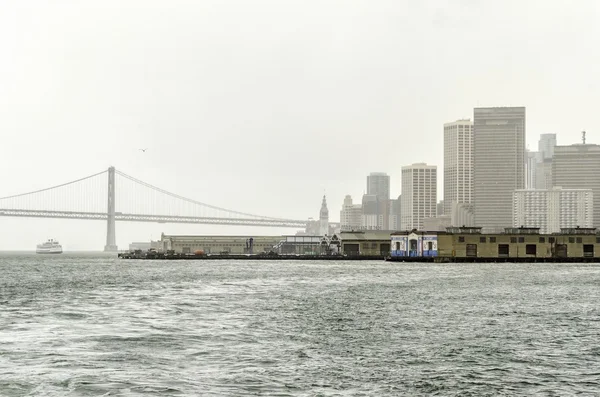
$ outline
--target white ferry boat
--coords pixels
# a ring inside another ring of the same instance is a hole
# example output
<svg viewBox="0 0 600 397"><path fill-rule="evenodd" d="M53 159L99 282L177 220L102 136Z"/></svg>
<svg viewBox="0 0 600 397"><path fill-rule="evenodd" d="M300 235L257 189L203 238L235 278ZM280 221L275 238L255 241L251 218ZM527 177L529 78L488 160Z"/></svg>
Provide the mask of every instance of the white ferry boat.
<svg viewBox="0 0 600 397"><path fill-rule="evenodd" d="M36 248L36 253L39 254L60 254L64 251L62 251L62 247L58 241L51 239L48 240L48 241L42 244L38 244Z"/></svg>

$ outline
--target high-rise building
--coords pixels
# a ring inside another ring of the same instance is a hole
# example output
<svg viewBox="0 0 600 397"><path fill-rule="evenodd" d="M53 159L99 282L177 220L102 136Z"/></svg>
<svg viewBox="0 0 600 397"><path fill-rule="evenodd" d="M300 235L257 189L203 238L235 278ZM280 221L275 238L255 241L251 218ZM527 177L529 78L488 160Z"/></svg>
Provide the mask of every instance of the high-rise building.
<svg viewBox="0 0 600 397"><path fill-rule="evenodd" d="M319 223L319 235L322 236L328 235L329 231L329 217L327 205L325 196L323 196L322 205L320 210Z"/></svg>
<svg viewBox="0 0 600 397"><path fill-rule="evenodd" d="M537 165L541 156L539 152L536 152L528 150L526 152L526 172L525 189L536 189L536 180L538 169Z"/></svg>
<svg viewBox="0 0 600 397"><path fill-rule="evenodd" d="M401 222L401 195L396 199L389 200L389 220L388 225L389 225L388 229L391 230L396 231L400 230Z"/></svg>
<svg viewBox="0 0 600 397"><path fill-rule="evenodd" d="M453 206L451 215L451 225L461 227L471 227L475 225L474 221L473 204L459 203L455 203Z"/></svg>
<svg viewBox="0 0 600 397"><path fill-rule="evenodd" d="M474 215L476 225L482 227L484 232L490 232L501 231L512 224L513 191L525 188L525 143L526 123L524 107L498 107L494 108L474 108L474 127L473 150L474 167L473 172L473 193Z"/></svg>
<svg viewBox="0 0 600 397"><path fill-rule="evenodd" d="M372 230L379 230L383 229L383 220L381 207L384 202L380 201L376 195L366 194L362 196L362 210L361 225L363 229Z"/></svg>
<svg viewBox="0 0 600 397"><path fill-rule="evenodd" d="M443 214L451 214L453 203L471 203L473 194L473 122L467 119L444 124L444 207Z"/></svg>
<svg viewBox="0 0 600 397"><path fill-rule="evenodd" d="M557 146L557 138L556 134L541 134L540 139L538 143L538 151L541 156L541 160L548 159L552 159L554 152L554 147Z"/></svg>
<svg viewBox="0 0 600 397"><path fill-rule="evenodd" d="M444 200L441 200L437 203L436 207L436 211L438 216L445 215L445 205Z"/></svg>
<svg viewBox="0 0 600 397"><path fill-rule="evenodd" d="M554 154L554 149L557 144L556 134L541 134L538 146L537 158L532 183L532 185L527 184L527 188L544 189L550 189L553 187L552 182L552 161ZM528 167L528 169L528 179L530 176Z"/></svg>
<svg viewBox="0 0 600 397"><path fill-rule="evenodd" d="M367 178L367 195L375 195L381 201L386 201L390 199L390 177L386 173L380 172L372 172Z"/></svg>
<svg viewBox="0 0 600 397"><path fill-rule="evenodd" d="M407 230L418 229L423 230L423 220L426 218L436 217L437 195L437 167L434 165L428 165L424 163L420 163L402 167L402 184L401 207L401 229Z"/></svg>
<svg viewBox="0 0 600 397"><path fill-rule="evenodd" d="M533 188L538 189L547 190L553 188L552 175L552 158L546 158L536 164L535 187Z"/></svg>
<svg viewBox="0 0 600 397"><path fill-rule="evenodd" d="M576 144L568 146L558 146L554 147L554 154L552 164L552 182L553 186L559 186L566 189L592 189L593 193L593 217L594 227L600 227L600 146L595 144Z"/></svg>
<svg viewBox="0 0 600 397"><path fill-rule="evenodd" d="M359 204L354 204L351 196L346 194L342 208L340 212L340 229L343 231L356 230L360 230L362 223L362 206Z"/></svg>
<svg viewBox="0 0 600 397"><path fill-rule="evenodd" d="M541 233L549 233L560 232L560 228L593 227L593 194L591 189L563 189L558 187L548 190L516 190L513 195L513 227L539 227Z"/></svg>
<svg viewBox="0 0 600 397"><path fill-rule="evenodd" d="M389 210L390 188L390 178L386 173L380 172L372 172L367 177L367 193L363 198L363 227L368 229L389 230Z"/></svg>

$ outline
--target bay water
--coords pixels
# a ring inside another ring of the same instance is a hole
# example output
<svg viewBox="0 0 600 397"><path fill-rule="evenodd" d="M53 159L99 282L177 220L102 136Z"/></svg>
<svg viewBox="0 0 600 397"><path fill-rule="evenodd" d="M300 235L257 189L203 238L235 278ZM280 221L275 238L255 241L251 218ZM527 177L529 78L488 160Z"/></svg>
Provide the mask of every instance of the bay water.
<svg viewBox="0 0 600 397"><path fill-rule="evenodd" d="M51 256L7 252L0 255L0 396L397 396L600 395L600 266L593 264L406 264L378 262L286 261L153 261L123 260L100 254L66 254Z"/></svg>

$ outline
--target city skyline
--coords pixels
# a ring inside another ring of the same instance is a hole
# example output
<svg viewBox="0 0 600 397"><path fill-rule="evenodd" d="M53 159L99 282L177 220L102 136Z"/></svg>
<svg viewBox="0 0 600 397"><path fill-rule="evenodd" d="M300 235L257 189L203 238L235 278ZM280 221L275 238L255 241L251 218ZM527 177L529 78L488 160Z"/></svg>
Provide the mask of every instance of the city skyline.
<svg viewBox="0 0 600 397"><path fill-rule="evenodd" d="M585 182L593 178L596 162L600 162L600 150L597 161L592 164L585 154L573 157L568 175L576 174L579 161L592 174L578 178L570 178L568 190L557 184L552 172L555 147L561 154L565 149L588 148L584 153L594 152L598 146L585 141L585 132L581 133L584 145L576 144L558 147L557 134L551 133L539 134L538 151L521 148L526 136L525 107L499 107L495 108L475 108L473 113L482 112L479 123L486 127L479 132L490 136L480 141L487 145L483 150L485 160L496 158L502 159L503 166L511 167L510 153L514 152L513 164L519 163L524 174L521 179L515 177L511 187L505 188L503 210L492 218L497 224L488 225L476 223L472 198L473 170L474 123L469 119L461 119L443 124L444 159L443 164L443 183L444 199L437 201L437 214L420 217L416 224L423 228L422 219L426 220L427 227L440 228L462 225L482 226L488 230L501 230L505 227L521 226L540 227L544 230L558 230L558 225L569 227L576 225L585 226L597 223L596 215L586 210L584 204L571 204L571 189L586 191L594 184ZM363 204L353 204L351 196L347 194L339 216L342 227L352 224L352 228L396 230L414 228L414 222L393 223L391 216L388 225L403 225L399 228L395 227L387 228L367 220L364 215L373 211L368 209L376 202L371 188L373 176L384 177L389 186L389 176L383 172L371 172L367 177L367 194L363 195ZM539 200L546 197L554 203L564 202L565 208L579 208L576 217L568 217L561 212L559 217L551 212L546 215L539 215ZM511 130L518 131L514 138L516 146L498 145L494 140L506 142ZM597 213L600 202L592 199L591 191L586 197L589 206L593 202ZM414 206L409 193L403 200L405 205ZM489 155L500 146L508 153ZM527 215L522 208L534 208L536 214ZM496 190L494 210L498 210L497 199L501 195ZM501 169L500 163L492 163L490 169ZM403 170L425 163L417 163L410 166L402 166ZM593 189L600 191L600 178ZM547 226L548 221L545 217L552 217L551 226ZM423 198L417 205L424 206ZM517 188L519 183L526 185L522 188ZM407 183L401 193L411 185ZM389 208L395 207L391 199ZM497 187L499 182L490 181ZM530 197L535 198L533 207ZM428 203L432 197L425 197ZM416 197L426 196L419 193ZM515 127L506 127L513 123ZM359 216L362 212L362 223ZM404 217L410 216L405 212Z"/></svg>
<svg viewBox="0 0 600 397"><path fill-rule="evenodd" d="M2 197L57 185L113 166L170 192L226 208L275 217L299 219L318 216L320 198L325 191L331 209L337 213L345 195L360 196L365 188L365 176L376 170L389 174L391 197L399 196L402 165L420 162L442 166L443 148L440 130L443 123L472 116L473 107L527 106L527 144L534 150L539 133L558 133L561 145L578 142L581 129L588 131L588 142L599 143L600 122L594 109L600 100L597 41L598 4L593 1L547 6L546 2L459 3L385 1L377 8L356 1L345 5L311 0L293 4L270 1L254 4L226 0L209 5L183 1L123 2L94 0L70 4L34 0L30 2L3 2L0 6L0 47L7 60L0 65L0 129L9 141L1 158ZM63 241L66 249L98 249L97 241L104 241L105 226L92 222L4 218L0 234L0 249L28 249L52 236ZM286 233L282 230L160 224L119 225L118 245L167 234ZM441 168L437 191L442 192Z"/></svg>

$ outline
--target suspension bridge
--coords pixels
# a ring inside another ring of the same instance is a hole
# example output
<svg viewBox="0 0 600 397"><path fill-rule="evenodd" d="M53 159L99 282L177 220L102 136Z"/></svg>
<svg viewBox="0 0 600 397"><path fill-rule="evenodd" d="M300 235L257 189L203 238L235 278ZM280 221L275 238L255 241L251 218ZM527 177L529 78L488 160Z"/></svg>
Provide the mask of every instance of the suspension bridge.
<svg viewBox="0 0 600 397"><path fill-rule="evenodd" d="M112 252L117 250L115 221L202 224L303 228L307 226L308 220L294 220L269 217L231 210L204 203L175 194L135 178L111 167L106 170L80 179L47 188L0 198L0 216L13 217L51 218L93 220L102 220L107 222L107 233L105 251Z"/></svg>

